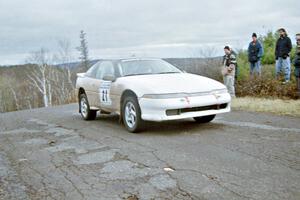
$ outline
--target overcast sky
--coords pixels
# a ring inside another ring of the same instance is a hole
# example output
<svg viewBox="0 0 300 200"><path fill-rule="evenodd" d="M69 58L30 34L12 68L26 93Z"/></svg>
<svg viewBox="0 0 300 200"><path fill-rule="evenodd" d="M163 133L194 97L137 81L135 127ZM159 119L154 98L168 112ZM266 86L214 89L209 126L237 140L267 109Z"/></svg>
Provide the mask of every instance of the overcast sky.
<svg viewBox="0 0 300 200"><path fill-rule="evenodd" d="M66 39L70 41L73 48L74 60L78 57L75 47L79 45L79 31L84 30L87 34L88 44L91 58L116 57L126 57L131 55L155 57L183 57L198 56L200 48L206 48L215 49L214 54L221 55L223 46L228 44L235 48L243 48L250 42L252 32L263 34L270 30L276 30L281 27L286 28L293 41L296 32L300 32L300 0L254 0L250 1L234 0L212 0L208 1L194 0L50 0L0 0L0 65L24 63L30 53L43 47L53 52L57 50L57 40Z"/></svg>

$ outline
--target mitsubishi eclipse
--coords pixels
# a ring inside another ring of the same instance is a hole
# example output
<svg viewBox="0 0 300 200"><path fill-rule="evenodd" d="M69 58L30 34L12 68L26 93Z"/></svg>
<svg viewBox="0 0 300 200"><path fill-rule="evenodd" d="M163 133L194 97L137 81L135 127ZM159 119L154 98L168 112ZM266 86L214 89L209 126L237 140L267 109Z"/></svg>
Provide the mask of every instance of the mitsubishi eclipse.
<svg viewBox="0 0 300 200"><path fill-rule="evenodd" d="M143 127L143 121L158 121L175 120L189 118L193 118L196 122L205 123L212 121L216 114L225 113L230 111L230 106L231 98L225 86L219 82L203 76L187 73L180 70L166 61L159 59L137 58L129 59L103 60L95 64L85 73L77 73L76 92L78 96L79 106L79 111L83 119L88 120L92 120L96 118L97 111L107 114L112 113L117 113L128 131L133 132L139 132Z"/></svg>

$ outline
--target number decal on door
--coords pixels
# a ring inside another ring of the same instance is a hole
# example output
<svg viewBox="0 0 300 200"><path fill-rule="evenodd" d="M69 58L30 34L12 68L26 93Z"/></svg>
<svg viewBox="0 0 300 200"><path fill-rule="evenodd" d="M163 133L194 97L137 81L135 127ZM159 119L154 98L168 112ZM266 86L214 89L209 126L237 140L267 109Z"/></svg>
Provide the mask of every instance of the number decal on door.
<svg viewBox="0 0 300 200"><path fill-rule="evenodd" d="M108 90L104 89L102 91L102 100L100 101L104 102L108 102Z"/></svg>
<svg viewBox="0 0 300 200"><path fill-rule="evenodd" d="M99 87L100 100L101 104L107 105L111 105L110 93L111 81L103 81L101 84L100 89Z"/></svg>

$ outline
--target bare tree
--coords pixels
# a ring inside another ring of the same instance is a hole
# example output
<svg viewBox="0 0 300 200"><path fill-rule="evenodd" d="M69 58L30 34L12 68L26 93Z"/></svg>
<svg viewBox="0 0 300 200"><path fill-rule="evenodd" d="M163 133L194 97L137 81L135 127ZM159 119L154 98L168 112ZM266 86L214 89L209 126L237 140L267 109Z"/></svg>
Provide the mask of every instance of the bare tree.
<svg viewBox="0 0 300 200"><path fill-rule="evenodd" d="M6 103L5 99L4 95L5 97L5 85L4 87L5 82L4 77L4 73L3 75L1 71L0 78L0 113L3 112L7 111L5 109L5 103Z"/></svg>
<svg viewBox="0 0 300 200"><path fill-rule="evenodd" d="M216 80L222 80L221 70L222 62L221 58L220 57L216 57L217 53L217 51L216 47L212 46L203 46L199 48L195 50L195 49L191 52L191 56L195 58L190 60L192 60L192 61L190 65L186 70L187 71L198 74L206 76L212 78Z"/></svg>
<svg viewBox="0 0 300 200"><path fill-rule="evenodd" d="M71 52L71 44L69 40L65 38L63 39L61 39L57 41L58 45L58 58L60 62L60 63L64 64L68 64L70 63L72 59Z"/></svg>
<svg viewBox="0 0 300 200"><path fill-rule="evenodd" d="M56 74L56 79L60 79L61 80L56 80L60 82L60 92L62 95L59 101L65 103L69 102L76 97L74 97L75 81L75 72L71 70L72 66L71 63L73 59L71 52L71 45L69 40L67 39L60 39L62 40L58 40L58 53L55 57L60 64L59 66L62 66L58 69L59 73L60 74Z"/></svg>
<svg viewBox="0 0 300 200"><path fill-rule="evenodd" d="M16 77L17 72L13 69L7 68L1 72L0 77L0 105L1 109L0 110L2 112L13 111L22 109L22 103L23 105L22 97L21 93L24 86L24 83L23 85L18 82L22 82Z"/></svg>
<svg viewBox="0 0 300 200"><path fill-rule="evenodd" d="M70 63L72 59L71 56L70 43L66 40L61 40L59 43L59 52L55 57L43 48L30 54L26 61L28 64L22 66L18 66L7 69L0 69L0 112L4 112L25 109L29 109L43 106L46 107L51 105L55 105L73 102L77 98L74 92L75 72L72 71ZM57 63L61 63L61 65L53 65L54 61Z"/></svg>
<svg viewBox="0 0 300 200"><path fill-rule="evenodd" d="M86 39L86 34L82 29L80 32L80 46L76 48L80 53L80 57L79 58L81 61L82 66L87 70L89 66L89 61L90 63L88 53L88 43Z"/></svg>
<svg viewBox="0 0 300 200"><path fill-rule="evenodd" d="M65 39L61 40L59 40L58 43L59 51L57 57L60 62L66 70L67 74L67 78L69 86L71 90L74 90L75 87L74 84L72 77L71 68L71 63L73 59L71 53L71 45L69 40Z"/></svg>
<svg viewBox="0 0 300 200"><path fill-rule="evenodd" d="M69 95L69 89L67 88L66 87L67 80L65 70L53 66L51 69L51 71L49 73L49 79L48 90L51 95L51 96L48 97L52 99L50 100L54 103L59 105L60 104L66 103Z"/></svg>
<svg viewBox="0 0 300 200"><path fill-rule="evenodd" d="M0 113L5 111L4 108L3 94L3 92L4 91L0 90Z"/></svg>
<svg viewBox="0 0 300 200"><path fill-rule="evenodd" d="M20 110L20 107L18 99L17 94L14 88L10 85L9 88L12 93L16 108L16 110Z"/></svg>
<svg viewBox="0 0 300 200"><path fill-rule="evenodd" d="M34 64L36 64L36 67L30 72L28 72L27 76L30 84L33 86L42 94L44 107L48 107L49 105L49 97L51 94L49 90L49 87L47 87L47 84L51 84L50 83L48 79L48 71L50 59L48 51L43 48L42 47L39 51L33 52L31 56L29 57L28 61ZM51 106L51 101L50 104Z"/></svg>

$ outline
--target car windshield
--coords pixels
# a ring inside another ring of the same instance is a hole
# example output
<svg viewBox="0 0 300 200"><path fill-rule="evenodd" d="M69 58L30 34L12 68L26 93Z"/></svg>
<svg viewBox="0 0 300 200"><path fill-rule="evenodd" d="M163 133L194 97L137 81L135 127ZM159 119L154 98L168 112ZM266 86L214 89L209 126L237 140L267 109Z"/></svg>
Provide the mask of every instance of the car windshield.
<svg viewBox="0 0 300 200"><path fill-rule="evenodd" d="M127 61L122 61L121 64L121 75L124 76L143 75L154 74L158 74L177 73L181 73L181 71L177 68L169 63L162 60L131 60Z"/></svg>

